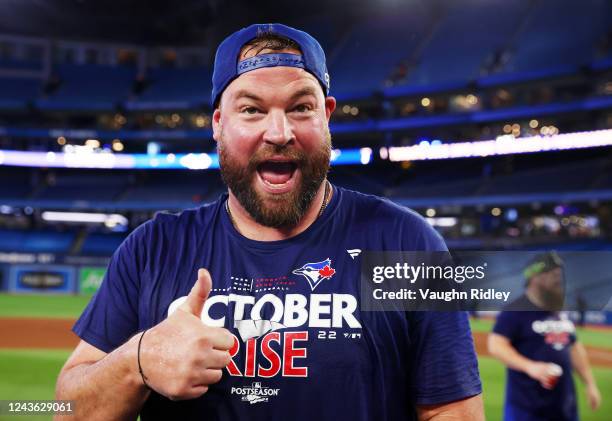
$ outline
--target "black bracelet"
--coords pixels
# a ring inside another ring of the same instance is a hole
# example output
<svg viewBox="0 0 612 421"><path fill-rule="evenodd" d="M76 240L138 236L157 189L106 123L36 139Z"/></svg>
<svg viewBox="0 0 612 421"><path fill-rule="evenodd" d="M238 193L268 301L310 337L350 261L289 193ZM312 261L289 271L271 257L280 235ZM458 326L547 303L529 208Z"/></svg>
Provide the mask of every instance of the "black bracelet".
<svg viewBox="0 0 612 421"><path fill-rule="evenodd" d="M145 334L148 329L145 329L142 333L140 337L138 342L137 357L139 372L142 378L144 384L147 388L151 389L147 382L147 378L144 374L142 369L140 357L140 353L142 340Z"/></svg>

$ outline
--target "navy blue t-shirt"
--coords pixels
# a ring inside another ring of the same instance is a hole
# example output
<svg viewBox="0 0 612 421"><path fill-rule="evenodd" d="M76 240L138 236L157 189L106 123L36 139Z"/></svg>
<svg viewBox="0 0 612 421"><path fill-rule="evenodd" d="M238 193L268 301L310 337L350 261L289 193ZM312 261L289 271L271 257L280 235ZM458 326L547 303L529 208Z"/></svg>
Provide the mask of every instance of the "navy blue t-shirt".
<svg viewBox="0 0 612 421"><path fill-rule="evenodd" d="M467 316L465 312L360 312L359 299L361 258L348 250L446 250L443 240L418 214L383 199L335 187L333 198L321 216L302 233L287 240L264 242L247 239L235 230L224 208L226 193L215 203L175 215L160 214L134 231L114 254L101 287L73 329L83 340L107 353L120 346L136 333L160 323L189 292L197 277L198 268L207 268L212 275L213 287L202 314L203 323L228 328L235 338L231 364L224 370L223 379L197 400L173 402L154 392L142 408L141 419L272 420L364 420L415 420L415 404L443 403L479 394L481 387L475 353Z"/></svg>
<svg viewBox="0 0 612 421"><path fill-rule="evenodd" d="M506 389L506 405L517 407L521 411L531 414L534 420L577 420L576 400L572 374L570 347L576 342L575 327L565 312L542 311L524 295L508 305L508 309L519 309L531 311L520 311L504 310L498 316L493 331L508 338L515 349L522 355L532 360L557 364L563 368L563 374L556 385L552 390L545 389L540 383L522 372L508 369Z"/></svg>

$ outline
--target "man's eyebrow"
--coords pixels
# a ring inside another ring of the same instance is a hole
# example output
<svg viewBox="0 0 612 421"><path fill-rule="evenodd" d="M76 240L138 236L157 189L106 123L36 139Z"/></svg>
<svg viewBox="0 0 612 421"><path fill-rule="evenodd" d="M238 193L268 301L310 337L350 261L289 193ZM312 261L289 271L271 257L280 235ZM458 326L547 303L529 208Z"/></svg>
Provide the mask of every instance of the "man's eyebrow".
<svg viewBox="0 0 612 421"><path fill-rule="evenodd" d="M295 100L303 96L315 96L316 98L316 94L315 90L311 87L305 87L300 89L291 95L291 100Z"/></svg>
<svg viewBox="0 0 612 421"><path fill-rule="evenodd" d="M311 87L303 87L291 95L290 100L294 101L304 96L316 96L316 91ZM237 91L235 95L235 100L245 98L253 100L259 102L263 102L263 99L255 94L245 89L240 89L242 90Z"/></svg>
<svg viewBox="0 0 612 421"><path fill-rule="evenodd" d="M235 95L235 99L239 99L244 98L251 99L255 101L261 102L263 98L261 98L255 94L246 90L242 89L242 90L237 91Z"/></svg>

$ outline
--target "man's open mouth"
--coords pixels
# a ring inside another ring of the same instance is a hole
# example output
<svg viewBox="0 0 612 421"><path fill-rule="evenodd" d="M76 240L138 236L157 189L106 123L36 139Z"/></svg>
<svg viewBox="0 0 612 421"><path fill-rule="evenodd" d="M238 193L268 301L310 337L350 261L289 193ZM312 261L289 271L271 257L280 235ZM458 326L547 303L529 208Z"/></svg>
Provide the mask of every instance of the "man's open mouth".
<svg viewBox="0 0 612 421"><path fill-rule="evenodd" d="M278 189L283 189L283 187L287 186L293 178L297 168L297 163L290 161L265 161L257 166L257 172L260 178L265 185L271 188Z"/></svg>

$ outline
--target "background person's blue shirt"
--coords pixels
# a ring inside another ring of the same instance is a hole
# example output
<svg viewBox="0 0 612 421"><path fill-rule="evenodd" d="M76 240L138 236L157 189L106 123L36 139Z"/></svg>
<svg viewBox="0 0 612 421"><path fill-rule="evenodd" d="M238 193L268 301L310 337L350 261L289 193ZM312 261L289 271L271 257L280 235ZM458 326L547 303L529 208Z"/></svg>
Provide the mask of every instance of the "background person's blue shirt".
<svg viewBox="0 0 612 421"><path fill-rule="evenodd" d="M418 214L383 199L335 187L333 198L323 214L304 232L287 240L264 242L247 239L235 230L224 208L226 194L212 204L176 215L160 214L134 231L114 254L101 288L74 327L74 331L85 341L106 352L111 352L139 331L154 326L166 318L170 304L189 293L201 266L209 270L213 280L213 289L204 311L206 320L228 328L236 337L239 348L233 358L232 367L224 370L223 378L201 397L190 401L173 402L154 392L142 409L142 419L268 420L273 419L312 420L415 420L415 404L442 403L480 394L481 386L468 319L465 312L362 312L359 308L360 257L350 257L348 250L446 250L443 240Z"/></svg>
<svg viewBox="0 0 612 421"><path fill-rule="evenodd" d="M542 311L524 295L508 305L508 309L521 309L530 311L518 311L504 310L499 315L492 331L509 339L512 346L522 355L532 360L557 364L563 368L563 374L553 390L546 389L525 373L511 369L507 369L506 398L506 405L516 407L519 413L529 414L535 420L577 420L576 399L572 375L571 346L576 340L574 324L567 318L565 313ZM521 420L527 415L521 415Z"/></svg>

